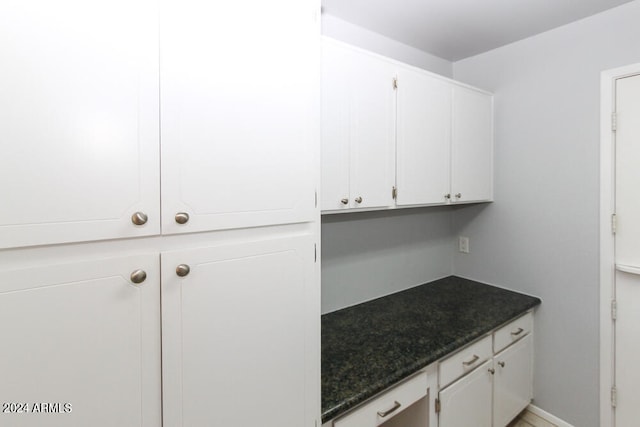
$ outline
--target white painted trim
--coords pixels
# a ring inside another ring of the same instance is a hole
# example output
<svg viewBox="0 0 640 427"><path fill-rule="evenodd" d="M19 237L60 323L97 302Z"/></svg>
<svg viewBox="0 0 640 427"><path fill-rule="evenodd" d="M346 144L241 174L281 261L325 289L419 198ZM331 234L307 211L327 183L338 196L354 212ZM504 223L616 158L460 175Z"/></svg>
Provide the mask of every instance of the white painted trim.
<svg viewBox="0 0 640 427"><path fill-rule="evenodd" d="M574 427L574 426L559 418L547 412L532 404L531 404L525 409L529 412L558 427Z"/></svg>
<svg viewBox="0 0 640 427"><path fill-rule="evenodd" d="M600 168L600 426L615 426L614 412L611 406L611 388L614 383L614 339L613 322L611 318L611 301L615 297L613 285L614 280L615 246L614 238L611 232L611 215L615 210L614 189L614 154L613 150L614 134L611 130L611 119L614 106L614 83L616 79L627 76L640 73L640 63L604 71L601 74Z"/></svg>

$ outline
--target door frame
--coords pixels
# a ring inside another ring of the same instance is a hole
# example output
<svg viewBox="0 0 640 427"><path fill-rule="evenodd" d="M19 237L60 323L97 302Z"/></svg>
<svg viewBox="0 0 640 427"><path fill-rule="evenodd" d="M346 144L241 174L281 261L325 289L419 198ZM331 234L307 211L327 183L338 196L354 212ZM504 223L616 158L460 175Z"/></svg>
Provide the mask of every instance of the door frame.
<svg viewBox="0 0 640 427"><path fill-rule="evenodd" d="M600 426L614 426L614 410L612 406L612 389L615 379L615 359L614 322L612 318L612 303L614 299L615 257L615 239L611 231L612 223L611 217L615 209L615 134L612 128L612 120L615 104L615 83L617 79L640 73L640 63L630 65L603 71L601 75L601 95L600 140L600 313Z"/></svg>

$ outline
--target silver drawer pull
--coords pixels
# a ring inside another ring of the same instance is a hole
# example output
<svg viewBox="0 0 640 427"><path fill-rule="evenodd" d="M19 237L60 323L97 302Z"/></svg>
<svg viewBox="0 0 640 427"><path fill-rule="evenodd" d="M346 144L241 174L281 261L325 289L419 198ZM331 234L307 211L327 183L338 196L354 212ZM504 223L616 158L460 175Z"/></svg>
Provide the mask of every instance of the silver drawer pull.
<svg viewBox="0 0 640 427"><path fill-rule="evenodd" d="M395 411L401 407L401 405L398 401L394 401L394 406L391 408L385 411L379 411L377 412L378 416L382 417L383 418L387 416Z"/></svg>
<svg viewBox="0 0 640 427"><path fill-rule="evenodd" d="M477 361L478 361L479 357L479 356L474 354L472 358L468 361L464 361L462 362L464 366L469 366L473 364Z"/></svg>
<svg viewBox="0 0 640 427"><path fill-rule="evenodd" d="M521 333L525 331L521 328L518 328L516 331L512 332L511 333L512 336L517 336L521 334Z"/></svg>

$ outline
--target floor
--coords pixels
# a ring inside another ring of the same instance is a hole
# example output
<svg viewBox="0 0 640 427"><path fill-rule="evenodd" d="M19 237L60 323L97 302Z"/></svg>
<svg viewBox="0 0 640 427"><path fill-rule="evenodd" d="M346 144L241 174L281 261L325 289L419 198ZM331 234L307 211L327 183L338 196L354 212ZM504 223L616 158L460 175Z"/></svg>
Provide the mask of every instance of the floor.
<svg viewBox="0 0 640 427"><path fill-rule="evenodd" d="M545 420L530 412L525 410L511 423L506 427L557 427L556 424L553 424Z"/></svg>

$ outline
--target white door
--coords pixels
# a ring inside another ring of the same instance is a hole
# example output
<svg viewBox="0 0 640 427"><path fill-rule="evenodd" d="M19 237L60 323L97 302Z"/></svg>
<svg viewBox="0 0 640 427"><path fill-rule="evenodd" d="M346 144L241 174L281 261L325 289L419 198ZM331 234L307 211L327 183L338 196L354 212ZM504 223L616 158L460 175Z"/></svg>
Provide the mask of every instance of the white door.
<svg viewBox="0 0 640 427"><path fill-rule="evenodd" d="M397 121L397 181L398 193L396 203L400 206L424 204L443 204L447 202L446 196L449 192L450 168L451 114L451 99L452 89L449 83L408 67L398 68Z"/></svg>
<svg viewBox="0 0 640 427"><path fill-rule="evenodd" d="M21 427L113 427L157 427L161 424L160 305L159 255L154 254L24 269L0 271L0 335L3 341L0 356L0 403L18 403L24 412L0 413L0 425ZM133 284L132 273L139 270L146 272L146 280Z"/></svg>
<svg viewBox="0 0 640 427"><path fill-rule="evenodd" d="M392 206L394 202L392 193L395 182L395 138L396 94L394 88L395 66L384 59L370 54L358 53L353 58L351 80L350 127L350 206L354 208L367 208Z"/></svg>
<svg viewBox="0 0 640 427"><path fill-rule="evenodd" d="M494 357L494 367L495 371L494 380L493 427L504 427L516 417L530 402L532 398L532 337L528 335Z"/></svg>
<svg viewBox="0 0 640 427"><path fill-rule="evenodd" d="M319 352L319 296L314 279L314 244L310 235L241 244L162 253L163 417L166 426L285 427L313 426L319 409L317 405L319 388L316 352Z"/></svg>
<svg viewBox="0 0 640 427"><path fill-rule="evenodd" d="M161 53L160 57L162 137L162 233L178 233L309 221L314 218L316 175L308 173L317 166L319 149L320 80L319 3L314 0L259 0L225 1L187 0L178 2L163 0L161 4Z"/></svg>
<svg viewBox="0 0 640 427"><path fill-rule="evenodd" d="M640 120L640 75L629 77L616 80L616 101L617 129L615 135L616 159L615 172L615 210L617 218L617 231L615 237L615 298L617 302L617 319L615 323L615 383L618 401L615 410L616 427L629 427L637 425L638 420L637 409L640 405L640 394L637 387L640 382L640 367L637 362L640 355L639 327L640 323L640 170L638 166L640 162Z"/></svg>
<svg viewBox="0 0 640 427"><path fill-rule="evenodd" d="M467 375L447 387L439 393L441 407L439 415L439 427L492 427L492 375L490 371L493 361L489 360Z"/></svg>
<svg viewBox="0 0 640 427"><path fill-rule="evenodd" d="M160 234L159 175L159 130L158 36L157 31L158 7L155 0L131 0L97 1L63 0L59 1L23 0L0 2L0 134L0 248ZM143 213L147 223L137 225L132 222L132 214Z"/></svg>
<svg viewBox="0 0 640 427"><path fill-rule="evenodd" d="M451 160L451 202L457 202L488 201L493 199L493 96L470 88L454 85L453 94L453 103Z"/></svg>

